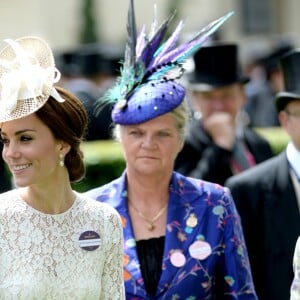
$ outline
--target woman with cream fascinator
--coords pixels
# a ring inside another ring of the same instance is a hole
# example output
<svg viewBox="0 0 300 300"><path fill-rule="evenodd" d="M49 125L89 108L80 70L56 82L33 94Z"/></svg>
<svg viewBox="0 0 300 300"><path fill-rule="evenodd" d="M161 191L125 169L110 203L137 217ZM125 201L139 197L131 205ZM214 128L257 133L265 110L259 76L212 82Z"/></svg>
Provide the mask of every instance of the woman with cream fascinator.
<svg viewBox="0 0 300 300"><path fill-rule="evenodd" d="M71 183L79 180L84 176L85 170L80 144L87 128L87 114L80 100L68 91L55 85L61 76L55 65L52 51L46 42L38 37L29 36L14 40L5 40L6 45L0 53L0 114L1 140L3 144L3 158L12 174L16 188L0 195L0 299L124 299L122 268L122 230L120 218L116 211L108 205L96 202L72 190Z"/></svg>

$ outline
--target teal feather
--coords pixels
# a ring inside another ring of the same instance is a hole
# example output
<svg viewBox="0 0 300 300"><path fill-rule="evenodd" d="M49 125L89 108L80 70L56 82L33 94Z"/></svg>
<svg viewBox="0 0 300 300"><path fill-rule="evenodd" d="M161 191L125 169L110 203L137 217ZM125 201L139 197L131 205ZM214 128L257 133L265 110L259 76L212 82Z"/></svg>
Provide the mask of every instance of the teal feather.
<svg viewBox="0 0 300 300"><path fill-rule="evenodd" d="M161 24L157 30L156 21L156 15L152 24L152 32L148 37L145 32L145 26L137 37L136 33L136 29L134 8L133 1L135 0L130 0L130 4L127 21L127 28L128 36L126 46L124 62L121 69L120 76L116 81L115 85L104 95L104 98L99 99L97 104L96 111L108 102L122 102L125 106L130 94L138 87L143 84L150 81L165 80L173 80L181 77L184 71L182 65L187 58L191 56L199 49L209 36L217 30L226 20L232 16L233 12L230 12L208 25L187 42L177 47L176 46L181 31L183 27L183 21L180 21L171 36L165 41L164 39L170 24L174 16L174 13Z"/></svg>

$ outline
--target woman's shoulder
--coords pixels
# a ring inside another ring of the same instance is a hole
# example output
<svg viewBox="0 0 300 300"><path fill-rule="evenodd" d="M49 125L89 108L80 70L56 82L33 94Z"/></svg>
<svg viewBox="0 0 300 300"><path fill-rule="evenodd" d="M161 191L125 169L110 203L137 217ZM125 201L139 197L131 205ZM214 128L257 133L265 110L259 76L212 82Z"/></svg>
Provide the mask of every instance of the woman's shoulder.
<svg viewBox="0 0 300 300"><path fill-rule="evenodd" d="M175 188L173 192L181 196L181 201L186 202L193 203L193 205L203 207L204 205L211 207L218 205L224 206L229 205L233 202L232 197L228 188L223 186L219 184L194 178L185 176L179 173L175 173L175 180L176 184L174 184Z"/></svg>
<svg viewBox="0 0 300 300"><path fill-rule="evenodd" d="M228 189L220 184L207 181L200 179L198 179L193 177L189 177L177 172L174 172L175 176L175 179L178 185L182 190L191 191L193 190L198 193L201 192L207 192L215 194L222 194L226 193Z"/></svg>
<svg viewBox="0 0 300 300"><path fill-rule="evenodd" d="M23 211L24 211L24 203L21 199L17 191L17 189L14 189L0 194L0 213L2 216L8 214L10 215L14 213L19 213Z"/></svg>
<svg viewBox="0 0 300 300"><path fill-rule="evenodd" d="M101 186L91 189L84 193L84 195L89 196L87 197L101 201L102 201L103 198L105 198L115 190L121 188L119 187L124 185L125 176L123 173L123 175Z"/></svg>
<svg viewBox="0 0 300 300"><path fill-rule="evenodd" d="M10 190L6 192L0 194L0 207L1 207L6 204L7 205L11 203L13 201L19 198L17 193L16 189L12 189L14 190Z"/></svg>
<svg viewBox="0 0 300 300"><path fill-rule="evenodd" d="M193 214L200 220L207 224L217 224L229 228L235 223L238 218L237 211L232 197L228 188L214 183L184 176L179 175L175 177L179 182L176 189L171 190L172 196L173 204L182 208L182 210L176 214L184 216Z"/></svg>
<svg viewBox="0 0 300 300"><path fill-rule="evenodd" d="M76 192L77 198L84 211L88 211L93 213L96 214L106 215L108 217L114 215L115 215L119 216L118 212L110 205L106 203L97 201L89 196L85 193L80 193Z"/></svg>

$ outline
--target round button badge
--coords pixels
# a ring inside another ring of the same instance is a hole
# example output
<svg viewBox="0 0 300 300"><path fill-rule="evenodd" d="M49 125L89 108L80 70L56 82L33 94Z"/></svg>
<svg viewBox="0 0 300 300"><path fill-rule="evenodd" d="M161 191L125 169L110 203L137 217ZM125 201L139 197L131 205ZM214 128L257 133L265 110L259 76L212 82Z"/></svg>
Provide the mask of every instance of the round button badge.
<svg viewBox="0 0 300 300"><path fill-rule="evenodd" d="M186 222L186 225L189 227L193 228L197 226L198 222L198 220L195 214L193 212L188 218Z"/></svg>
<svg viewBox="0 0 300 300"><path fill-rule="evenodd" d="M176 267L181 267L185 265L186 261L186 259L184 255L181 251L177 250L179 251L175 251L171 254L170 259L172 265Z"/></svg>
<svg viewBox="0 0 300 300"><path fill-rule="evenodd" d="M86 231L80 234L78 242L80 247L85 250L90 251L96 250L100 245L101 241L100 237L98 233L94 231Z"/></svg>
<svg viewBox="0 0 300 300"><path fill-rule="evenodd" d="M207 258L212 252L211 246L207 242L198 240L200 241L195 241L189 248L189 252L191 256L192 257L196 259L203 260Z"/></svg>

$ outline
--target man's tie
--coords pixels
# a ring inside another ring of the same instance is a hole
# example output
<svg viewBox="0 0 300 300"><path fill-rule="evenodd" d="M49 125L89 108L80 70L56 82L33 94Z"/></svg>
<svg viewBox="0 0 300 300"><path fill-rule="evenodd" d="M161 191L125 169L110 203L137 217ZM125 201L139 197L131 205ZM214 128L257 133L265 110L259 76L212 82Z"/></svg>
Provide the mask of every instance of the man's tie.
<svg viewBox="0 0 300 300"><path fill-rule="evenodd" d="M246 145L243 140L239 139L237 139L234 146L233 153L231 161L231 167L234 175L241 172L255 165L256 163L254 158L247 148Z"/></svg>

